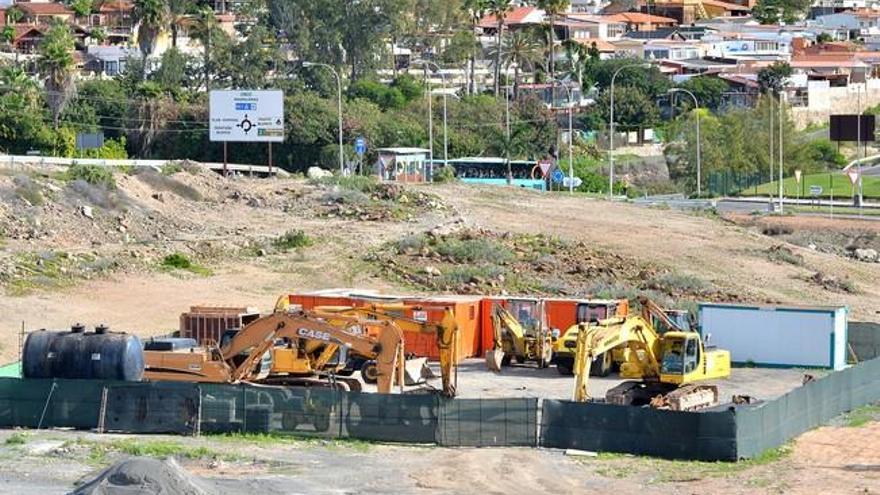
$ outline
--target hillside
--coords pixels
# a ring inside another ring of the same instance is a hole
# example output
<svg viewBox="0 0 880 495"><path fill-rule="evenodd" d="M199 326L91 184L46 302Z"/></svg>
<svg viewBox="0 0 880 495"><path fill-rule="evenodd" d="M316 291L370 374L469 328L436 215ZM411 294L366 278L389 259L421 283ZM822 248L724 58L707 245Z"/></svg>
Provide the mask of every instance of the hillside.
<svg viewBox="0 0 880 495"><path fill-rule="evenodd" d="M22 171L0 175L0 232L0 281L7 296L0 298L0 361L14 360L22 321L27 329L65 327L76 322L100 324L145 335L174 330L179 314L193 304L246 304L268 309L279 295L293 291L339 287L366 287L398 291L495 293L531 292L577 296L633 295L644 290L667 302L685 305L704 299L813 304L848 304L855 319L875 319L880 264L862 263L828 252L801 247L762 234L760 226L719 218L569 196L457 184L401 188L358 181L316 184L300 179L225 179L194 167L169 173L115 174L115 188L106 188L44 172ZM191 264L188 268L168 262L169 255L180 255ZM404 249L407 241L426 238L418 250ZM857 228L876 228L866 222Z"/></svg>

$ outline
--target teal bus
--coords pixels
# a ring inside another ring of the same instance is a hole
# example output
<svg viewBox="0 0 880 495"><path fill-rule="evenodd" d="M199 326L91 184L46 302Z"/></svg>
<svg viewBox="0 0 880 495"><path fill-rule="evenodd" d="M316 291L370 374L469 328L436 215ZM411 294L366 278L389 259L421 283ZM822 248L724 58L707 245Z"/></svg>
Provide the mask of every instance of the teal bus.
<svg viewBox="0 0 880 495"><path fill-rule="evenodd" d="M497 185L508 185L508 164L504 158L486 157L469 157L449 160L449 164L455 169L456 178L466 183ZM536 161L522 160L511 160L510 165L514 186L542 191L547 190L547 185L540 167ZM435 166L442 166L442 160L439 164L435 159Z"/></svg>

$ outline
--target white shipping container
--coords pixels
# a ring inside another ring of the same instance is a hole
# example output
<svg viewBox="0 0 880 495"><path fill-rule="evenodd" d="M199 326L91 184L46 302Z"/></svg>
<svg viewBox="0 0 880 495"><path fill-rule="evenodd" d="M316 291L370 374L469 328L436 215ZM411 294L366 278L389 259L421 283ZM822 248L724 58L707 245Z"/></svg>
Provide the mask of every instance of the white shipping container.
<svg viewBox="0 0 880 495"><path fill-rule="evenodd" d="M752 363L759 366L801 367L829 368L839 370L846 366L847 324L847 307L764 306L729 304L701 303L699 307L700 333L710 338L710 344L730 351L732 361L739 364Z"/></svg>

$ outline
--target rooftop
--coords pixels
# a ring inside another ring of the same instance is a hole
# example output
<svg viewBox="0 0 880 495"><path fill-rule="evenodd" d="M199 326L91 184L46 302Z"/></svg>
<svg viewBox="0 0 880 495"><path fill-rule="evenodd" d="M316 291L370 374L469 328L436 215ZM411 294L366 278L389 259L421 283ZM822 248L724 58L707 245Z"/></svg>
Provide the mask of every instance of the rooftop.
<svg viewBox="0 0 880 495"><path fill-rule="evenodd" d="M643 24L677 24L676 20L671 18L637 12L625 12L606 16L609 20L628 23Z"/></svg>
<svg viewBox="0 0 880 495"><path fill-rule="evenodd" d="M534 7L516 7L504 17L503 21L505 25L520 24L524 22L528 16L535 14L536 15L540 15L543 19L543 11ZM479 27L486 28L492 28L497 27L498 21L495 15L490 14L482 18L479 23Z"/></svg>
<svg viewBox="0 0 880 495"><path fill-rule="evenodd" d="M15 4L20 10L26 14L35 15L73 15L74 13L71 9L60 3L56 3L52 2L46 3L25 2Z"/></svg>

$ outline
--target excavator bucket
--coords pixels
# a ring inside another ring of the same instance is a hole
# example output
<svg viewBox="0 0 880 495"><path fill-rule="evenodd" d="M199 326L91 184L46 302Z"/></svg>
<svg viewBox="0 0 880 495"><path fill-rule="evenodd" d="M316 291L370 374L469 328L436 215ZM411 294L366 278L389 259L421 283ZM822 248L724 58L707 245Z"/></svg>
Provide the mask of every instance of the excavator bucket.
<svg viewBox="0 0 880 495"><path fill-rule="evenodd" d="M406 359L404 367L404 377L405 385L409 386L416 385L423 383L429 378L435 377L433 373L427 364L427 358L416 358L414 359Z"/></svg>
<svg viewBox="0 0 880 495"><path fill-rule="evenodd" d="M499 349L495 349L486 351L485 358L486 364L489 370L497 373L501 373L502 362L504 358L505 354L503 350Z"/></svg>

